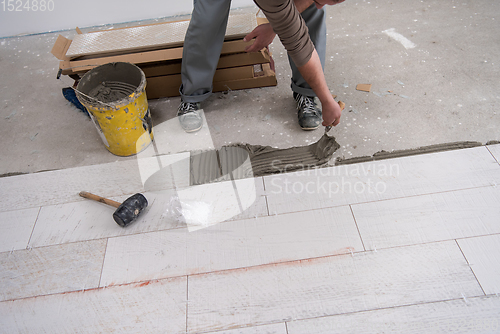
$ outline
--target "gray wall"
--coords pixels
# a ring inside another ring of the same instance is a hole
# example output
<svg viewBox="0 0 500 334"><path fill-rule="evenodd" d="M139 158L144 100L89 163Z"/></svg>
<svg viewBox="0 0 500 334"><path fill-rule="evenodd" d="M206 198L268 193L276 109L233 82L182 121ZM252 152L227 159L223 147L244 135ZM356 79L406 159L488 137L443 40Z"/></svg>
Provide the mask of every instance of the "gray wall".
<svg viewBox="0 0 500 334"><path fill-rule="evenodd" d="M147 0L130 2L121 0L38 0L38 8L34 7L34 0L5 0L4 4L0 3L0 37L4 37L70 29L87 27L105 24L110 24L192 13L192 0ZM252 6L253 0L233 0L232 8ZM45 1L45 11L42 11L41 4ZM30 11L24 7L27 3L30 7Z"/></svg>

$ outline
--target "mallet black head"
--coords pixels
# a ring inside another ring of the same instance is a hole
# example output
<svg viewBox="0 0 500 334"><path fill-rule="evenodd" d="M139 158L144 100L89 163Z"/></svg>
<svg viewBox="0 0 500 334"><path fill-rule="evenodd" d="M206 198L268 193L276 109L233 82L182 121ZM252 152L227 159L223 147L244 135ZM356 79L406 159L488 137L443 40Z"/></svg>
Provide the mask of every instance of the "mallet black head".
<svg viewBox="0 0 500 334"><path fill-rule="evenodd" d="M124 201L116 210L113 214L113 217L117 224L121 226L121 227L125 227L133 222L148 205L147 199L141 194L137 193Z"/></svg>

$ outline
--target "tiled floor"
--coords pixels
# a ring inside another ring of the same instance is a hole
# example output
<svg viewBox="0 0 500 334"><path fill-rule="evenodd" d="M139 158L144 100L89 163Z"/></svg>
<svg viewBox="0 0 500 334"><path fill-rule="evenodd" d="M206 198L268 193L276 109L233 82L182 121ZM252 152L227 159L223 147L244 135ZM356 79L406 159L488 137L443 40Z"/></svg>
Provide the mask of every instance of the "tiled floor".
<svg viewBox="0 0 500 334"><path fill-rule="evenodd" d="M144 168L152 158L0 178L0 188L4 194L0 208L0 332L10 333L75 332L272 334L339 333L500 333L500 144L487 146L249 179L187 187L179 162L188 163L184 155L163 156L162 162L169 166L176 182L165 182L162 189L149 189L144 182ZM145 192L150 204L146 212L131 226L122 229L112 219L113 208L80 198L76 195L83 189L91 189L121 201L136 192ZM210 216L225 222L212 221L195 229L186 229L187 213ZM218 202L213 202L214 191L235 190ZM194 193L197 201L186 201Z"/></svg>

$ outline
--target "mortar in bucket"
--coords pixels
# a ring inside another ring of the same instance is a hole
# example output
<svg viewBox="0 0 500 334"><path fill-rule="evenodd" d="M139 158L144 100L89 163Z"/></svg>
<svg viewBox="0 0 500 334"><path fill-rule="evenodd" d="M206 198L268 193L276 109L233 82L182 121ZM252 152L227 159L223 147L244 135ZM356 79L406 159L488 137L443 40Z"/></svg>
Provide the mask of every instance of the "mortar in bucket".
<svg viewBox="0 0 500 334"><path fill-rule="evenodd" d="M78 99L88 110L100 136L107 149L112 153L119 156L129 156L139 153L149 146L153 139L153 127L145 90L146 84L146 79L142 70L134 64L123 62L117 62L101 65L91 70L82 77L77 86L76 93Z"/></svg>

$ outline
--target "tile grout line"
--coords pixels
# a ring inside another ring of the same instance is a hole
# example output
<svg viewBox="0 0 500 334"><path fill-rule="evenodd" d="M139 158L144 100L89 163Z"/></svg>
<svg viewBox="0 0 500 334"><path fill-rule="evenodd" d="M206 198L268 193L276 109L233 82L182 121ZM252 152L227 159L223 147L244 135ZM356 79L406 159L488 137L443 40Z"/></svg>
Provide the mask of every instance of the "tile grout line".
<svg viewBox="0 0 500 334"><path fill-rule="evenodd" d="M122 235L106 236L93 239L78 240L59 243L44 245L33 247L37 249L38 249L56 246L59 246L72 244L84 242L95 241L105 239L117 238L131 236L142 234L152 233L159 232L163 232L173 230L185 229L185 227L174 227L176 228L166 229L155 230L149 231L145 231L128 234ZM0 252L0 254L5 253L11 251L3 251L5 252Z"/></svg>
<svg viewBox="0 0 500 334"><path fill-rule="evenodd" d="M357 228L358 234L362 243L364 251L366 251L366 248L360 232L359 227L356 220L352 207L352 205L349 205L350 210L356 226Z"/></svg>
<svg viewBox="0 0 500 334"><path fill-rule="evenodd" d="M488 148L488 145L485 146L488 151L499 165L500 165L500 161L496 158L492 151Z"/></svg>
<svg viewBox="0 0 500 334"><path fill-rule="evenodd" d="M110 238L106 238L106 244L104 248L104 253L102 263L100 275L98 284L98 288L101 287L101 283L103 270L105 262L106 254L107 254L107 250L109 239Z"/></svg>
<svg viewBox="0 0 500 334"><path fill-rule="evenodd" d="M463 240L477 238L492 236L500 236L500 232L496 233L492 233L479 235L472 236L460 237L455 238L455 240Z"/></svg>
<svg viewBox="0 0 500 334"><path fill-rule="evenodd" d="M290 211L278 213L279 215L303 212L333 208L337 208L346 206L357 205L369 204L373 203L384 202L394 200L398 200L407 198L411 198L425 196L448 193L453 192L470 190L490 187L494 188L496 185L488 184L489 185L484 185L472 187L457 189L448 190L428 193L405 196L402 196L385 199L381 199L362 202L350 203L336 205L332 206L328 206L310 209L307 209L295 211Z"/></svg>
<svg viewBox="0 0 500 334"><path fill-rule="evenodd" d="M8 212L12 212L24 210L31 209L38 207L56 206L63 205L79 203L88 201L87 200L83 199L68 199L67 201L45 202L32 204L32 206L28 206L24 207L24 206L16 208L17 209L10 209L4 210L0 209L0 213ZM142 190L129 193L125 193L107 196L107 198L111 199L118 200L119 197L124 197L132 195L138 192L144 192L143 188ZM170 189L164 189L167 190L172 190Z"/></svg>
<svg viewBox="0 0 500 334"><path fill-rule="evenodd" d="M465 300L461 297L458 298L455 298L439 300L419 302L410 304L406 304L391 306L376 308L355 311L331 314L312 317L289 320L279 320L262 323L255 325L243 326L235 328L236 329L254 328L262 326L268 326L274 324L281 323L285 323L286 333L288 334L288 322L297 322L341 316L357 314L361 313L374 312L385 310L390 310L423 305L430 305L434 304L451 302L456 301L461 301ZM470 299L477 299L495 297L495 294L490 294L485 296L475 296L467 297ZM226 331L226 329L222 329L215 331L199 332L205 334L214 334Z"/></svg>
<svg viewBox="0 0 500 334"><path fill-rule="evenodd" d="M267 216L270 216L269 204L268 199L268 195L266 193L266 187L264 179L264 177L259 177L261 178L263 187L265 200L266 202Z"/></svg>
<svg viewBox="0 0 500 334"><path fill-rule="evenodd" d="M22 297L10 299L2 300L1 299L0 303L7 302L12 302L31 299L42 297L46 297L76 293L82 292L83 293L87 292L104 290L107 289L112 289L116 287L119 287L132 285L136 285L144 283L156 283L161 281L170 280L176 280L187 275L180 275L178 276L161 278L139 281L135 282L123 283L119 284L93 288L85 289L82 291L82 289L65 291L59 292L53 292L49 293Z"/></svg>
<svg viewBox="0 0 500 334"><path fill-rule="evenodd" d="M95 239L91 239L75 241L66 242L62 243L54 244L39 246L33 247L36 249L40 249L57 246L61 246L79 243L96 241L100 240L107 239L115 237L120 237L118 236L114 236L112 237L100 237ZM3 251L5 252L0 252L0 254L9 252L11 251Z"/></svg>
<svg viewBox="0 0 500 334"><path fill-rule="evenodd" d="M38 211L37 216L35 220L35 222L32 229L29 239L27 244L26 249L31 249L30 244L34 231L35 227L39 217L42 207L43 206L40 206Z"/></svg>
<svg viewBox="0 0 500 334"><path fill-rule="evenodd" d="M267 212L267 216L270 216L270 212L269 208L268 197L267 195L263 196L265 197L266 205Z"/></svg>
<svg viewBox="0 0 500 334"><path fill-rule="evenodd" d="M285 324L285 329L287 320L283 320L279 320L262 323L254 324L243 324L239 327L234 328L229 330L230 331L241 329L256 329L260 327L268 326L278 324ZM197 334L215 334L224 332L224 333L228 331L228 330L229 329L219 329L214 331L213 330L198 332L194 333Z"/></svg>
<svg viewBox="0 0 500 334"><path fill-rule="evenodd" d="M230 268L206 272L202 272L190 274L190 276L206 275L210 274L221 273L229 271L248 269L266 266L277 265L283 265L288 263L322 259L331 258L339 256L344 256L356 254L362 254L375 253L381 250L388 250L401 248L412 247L455 241L457 239L445 239L443 240L429 241L421 243L412 244L406 245L400 245L381 248L374 250L359 251L325 255L313 257L290 260L279 262L275 262L253 265L244 267ZM164 279L172 278L176 278L184 275L178 275L180 276L167 277ZM124 283L120 285L131 284L131 283ZM491 234L483 235L484 236L488 236Z"/></svg>
<svg viewBox="0 0 500 334"><path fill-rule="evenodd" d="M313 317L291 320L294 322L306 321L310 320L321 319L331 317L335 317L339 316L350 315L368 312L376 312L380 310L388 310L397 309L416 306L425 305L430 305L434 304L450 302L455 301L464 301L464 298L460 297L458 298L446 299L442 300L432 301L419 302L419 303L406 304L391 306L370 309L339 313L336 314L324 315ZM487 297L492 297L496 295L494 294L483 296L477 296L467 297L470 299L477 299Z"/></svg>
<svg viewBox="0 0 500 334"><path fill-rule="evenodd" d="M472 268L469 261L468 260L459 244L458 239L455 239L456 244L459 249L461 252L471 272L474 276L484 295L485 297L486 295L486 294L480 282ZM464 298L465 300L465 297Z"/></svg>
<svg viewBox="0 0 500 334"><path fill-rule="evenodd" d="M191 276L205 274L218 273L214 271L214 272L201 273L197 274L175 276L171 277L159 278L147 280L119 284L87 289L83 292L99 291L100 290L111 289L118 287L149 282L158 283L167 280L174 280L186 276L186 277ZM460 298L454 298L445 300L431 301L419 303L386 307L367 310L363 310L351 312L321 316L309 318L297 319L291 321L297 321L320 318L339 315L372 311L410 306L443 302L458 300L463 300L462 296ZM43 297L47 297L81 292L83 290L70 290L72 291L57 292L32 296L29 296L11 299L1 300L0 303L13 302ZM499 297L497 294L493 293L479 296L471 296L467 298ZM245 326L248 327L253 327L266 325L283 322L278 320L276 321L263 324L259 324L255 326ZM348 255L348 253L343 254L333 255L326 257L331 257L341 255ZM220 270L219 272L233 270L235 269ZM250 267L243 267L237 269L252 268ZM301 260L288 261L288 262L301 261ZM213 332L205 332L209 334ZM364 252L356 252L359 253L366 253Z"/></svg>
<svg viewBox="0 0 500 334"><path fill-rule="evenodd" d="M186 275L186 328L185 333L187 334L188 332L188 315L189 297L189 275Z"/></svg>
<svg viewBox="0 0 500 334"><path fill-rule="evenodd" d="M190 274L186 275L186 334L188 333L188 316L189 292L189 275ZM185 248L185 256L186 262L187 262L188 256L188 248L187 243L186 241ZM186 263L186 268L187 266L187 264ZM188 232L189 234L189 229Z"/></svg>

